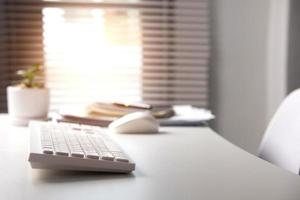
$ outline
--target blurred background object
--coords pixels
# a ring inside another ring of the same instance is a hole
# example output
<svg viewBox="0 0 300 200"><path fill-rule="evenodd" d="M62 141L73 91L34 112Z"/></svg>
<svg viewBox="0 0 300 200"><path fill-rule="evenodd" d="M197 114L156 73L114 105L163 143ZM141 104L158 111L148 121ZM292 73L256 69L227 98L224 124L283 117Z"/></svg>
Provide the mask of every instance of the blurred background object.
<svg viewBox="0 0 300 200"><path fill-rule="evenodd" d="M12 72L29 63L43 63L46 67L46 84L51 89L50 108L54 111L65 105L84 105L96 101L112 102L117 101L142 102L154 105L191 105L211 110L216 116L212 127L226 139L255 154L267 124L279 104L290 91L300 86L299 71L299 58L298 54L300 46L299 38L300 22L298 11L300 4L297 0L243 0L126 0L83 1L73 0L53 1L27 0L0 0L0 36L2 43L0 51L0 111L7 111L5 87L12 81Z"/></svg>

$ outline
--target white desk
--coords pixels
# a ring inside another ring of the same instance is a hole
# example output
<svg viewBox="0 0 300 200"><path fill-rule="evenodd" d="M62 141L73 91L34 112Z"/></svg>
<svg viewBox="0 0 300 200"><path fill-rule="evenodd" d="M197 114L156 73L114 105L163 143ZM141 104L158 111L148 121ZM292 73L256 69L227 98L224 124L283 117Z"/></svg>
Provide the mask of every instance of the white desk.
<svg viewBox="0 0 300 200"><path fill-rule="evenodd" d="M0 151L1 155L0 170L0 199L6 200L15 199L65 199L89 199L102 200L106 199L151 200L181 200L185 199L206 200L212 199L233 200L279 200L300 199L300 177L278 168L249 154L226 141L208 128L162 128L161 134L145 135L113 135L136 163L136 171L131 174L112 174L90 173L60 172L41 170L32 170L27 160L29 135L26 128L16 128L9 125L6 117L0 116Z"/></svg>

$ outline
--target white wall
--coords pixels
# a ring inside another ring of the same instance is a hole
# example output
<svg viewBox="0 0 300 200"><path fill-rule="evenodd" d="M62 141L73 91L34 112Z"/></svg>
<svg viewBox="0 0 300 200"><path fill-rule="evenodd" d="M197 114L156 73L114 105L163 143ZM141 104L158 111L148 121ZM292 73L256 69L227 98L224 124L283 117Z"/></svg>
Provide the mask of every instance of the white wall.
<svg viewBox="0 0 300 200"><path fill-rule="evenodd" d="M285 78L285 74L281 74L284 70L285 55L281 55L283 51L277 51L276 48L285 48L286 35L281 32L280 28L284 28L287 18L287 0L213 0L212 5L213 11L212 15L213 25L212 29L213 33L213 47L211 87L212 109L217 118L213 126L218 132L230 141L251 152L256 153L264 131L269 120L269 116L273 114L275 108L284 96L283 91ZM284 5L282 13L278 4ZM277 57L276 62L272 62L275 55ZM279 20L279 25L276 25L276 20ZM275 35L273 31L278 31ZM281 91L276 91L277 87Z"/></svg>
<svg viewBox="0 0 300 200"><path fill-rule="evenodd" d="M283 99L284 99L288 92L288 61L287 63L288 57L289 24L290 18L289 19L290 9L290 0L270 0L270 8L268 37L267 58L267 109L266 118L267 122L269 121L280 104Z"/></svg>
<svg viewBox="0 0 300 200"><path fill-rule="evenodd" d="M300 1L298 0L291 0L290 7L289 38L288 53L289 51L288 58L288 90L289 92L295 89L300 87Z"/></svg>

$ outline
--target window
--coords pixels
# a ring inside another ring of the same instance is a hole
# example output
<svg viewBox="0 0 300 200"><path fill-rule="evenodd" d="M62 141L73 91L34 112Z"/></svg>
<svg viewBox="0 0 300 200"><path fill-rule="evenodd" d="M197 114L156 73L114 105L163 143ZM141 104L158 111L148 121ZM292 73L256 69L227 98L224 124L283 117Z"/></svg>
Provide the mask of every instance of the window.
<svg viewBox="0 0 300 200"><path fill-rule="evenodd" d="M143 101L153 104L191 104L203 107L208 107L208 71L210 51L210 42L208 0L117 0L87 1L65 0L57 1L1 0L0 13L0 38L4 45L0 49L0 73L1 83L0 104L1 110L5 110L5 87L14 79L13 72L17 69L36 63L43 63L46 69L47 85L51 90L51 109L57 109L64 105L82 105L94 101L112 101L116 100L135 101Z"/></svg>

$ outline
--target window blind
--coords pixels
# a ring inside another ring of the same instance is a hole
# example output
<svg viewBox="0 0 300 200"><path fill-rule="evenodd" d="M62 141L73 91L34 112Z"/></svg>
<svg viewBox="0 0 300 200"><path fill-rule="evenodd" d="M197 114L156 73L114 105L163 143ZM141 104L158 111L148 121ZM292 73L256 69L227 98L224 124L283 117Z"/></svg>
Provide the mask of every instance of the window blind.
<svg viewBox="0 0 300 200"><path fill-rule="evenodd" d="M0 13L0 31L1 45L0 49L1 81L0 105L2 110L6 109L5 87L14 79L14 71L35 63L42 63L46 71L46 84L51 90L51 109L57 109L65 105L83 105L93 101L144 101L151 104L190 104L202 107L208 107L208 77L210 49L209 0L129 0L87 1L65 0L59 1L1 0Z"/></svg>

